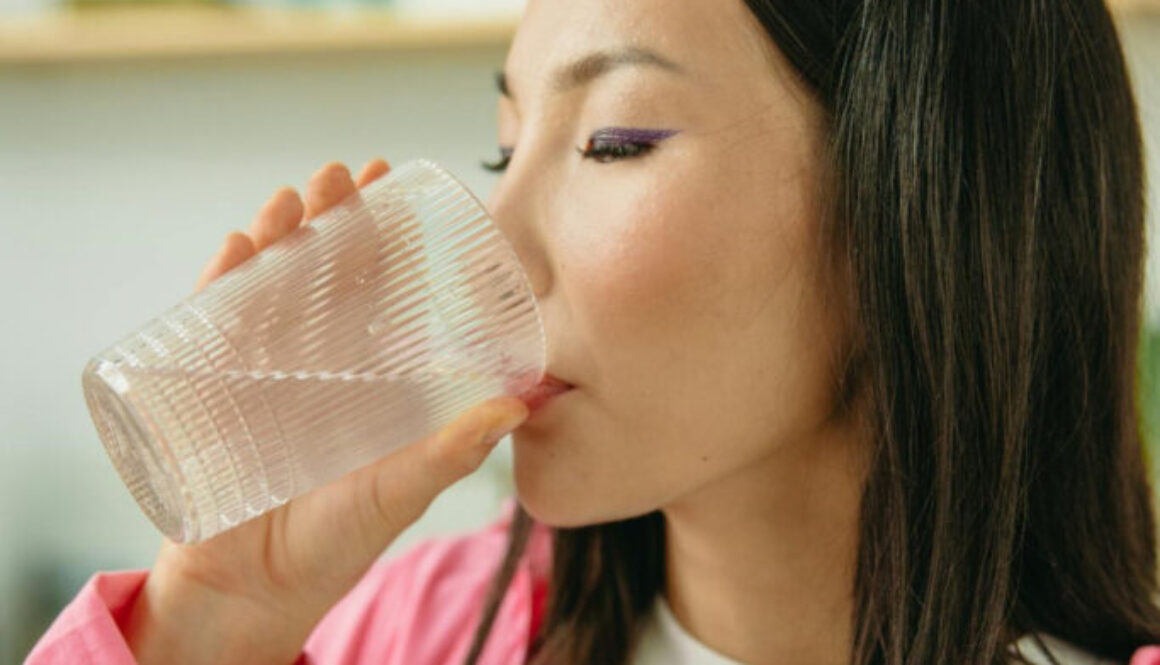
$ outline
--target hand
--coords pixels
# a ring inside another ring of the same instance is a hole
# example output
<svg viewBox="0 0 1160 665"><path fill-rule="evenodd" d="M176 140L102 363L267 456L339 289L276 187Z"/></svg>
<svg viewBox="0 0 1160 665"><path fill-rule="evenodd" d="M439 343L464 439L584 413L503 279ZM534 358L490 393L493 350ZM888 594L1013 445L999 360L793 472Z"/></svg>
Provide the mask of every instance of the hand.
<svg viewBox="0 0 1160 665"><path fill-rule="evenodd" d="M528 417L527 406L516 398L501 398L476 406L435 434L203 543L182 545L165 540L143 590L125 622L126 639L140 663L291 663L316 623L354 585L389 544L422 514L437 494L478 467L499 439ZM342 163L327 163L310 178L304 202L292 187L279 188L260 210L246 233L232 231L198 278L197 290L390 170L382 159L369 162L355 181Z"/></svg>

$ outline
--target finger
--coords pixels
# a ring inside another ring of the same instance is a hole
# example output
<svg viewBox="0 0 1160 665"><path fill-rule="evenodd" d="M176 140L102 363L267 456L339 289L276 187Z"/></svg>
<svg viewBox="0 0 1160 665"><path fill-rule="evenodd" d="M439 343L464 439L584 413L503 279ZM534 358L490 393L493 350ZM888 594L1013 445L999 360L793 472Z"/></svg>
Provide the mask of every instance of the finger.
<svg viewBox="0 0 1160 665"><path fill-rule="evenodd" d="M304 222L312 219L357 191L349 171L346 166L338 162L330 162L318 170L311 178L307 185L305 197L305 211Z"/></svg>
<svg viewBox="0 0 1160 665"><path fill-rule="evenodd" d="M519 426L530 415L527 406L520 399L505 397L490 401L471 409L430 437L403 448L363 470L366 476L360 480L365 488L362 513L365 522L361 530L371 541L365 544L372 549L383 548L404 529L420 517L434 498L453 483L477 469L501 438Z"/></svg>
<svg viewBox="0 0 1160 665"><path fill-rule="evenodd" d="M383 158L376 158L365 165L356 180L357 187L361 189L363 187L389 172L390 168L389 164Z"/></svg>
<svg viewBox="0 0 1160 665"><path fill-rule="evenodd" d="M207 264L203 269L193 290L198 291L217 278L254 255L256 251L250 237L244 233L237 231L231 231L226 237L217 253Z"/></svg>
<svg viewBox="0 0 1160 665"><path fill-rule="evenodd" d="M303 218L305 210L304 204L294 187L287 186L278 189L267 201L254 218L249 228L249 234L253 240L255 250L260 251L297 228Z"/></svg>

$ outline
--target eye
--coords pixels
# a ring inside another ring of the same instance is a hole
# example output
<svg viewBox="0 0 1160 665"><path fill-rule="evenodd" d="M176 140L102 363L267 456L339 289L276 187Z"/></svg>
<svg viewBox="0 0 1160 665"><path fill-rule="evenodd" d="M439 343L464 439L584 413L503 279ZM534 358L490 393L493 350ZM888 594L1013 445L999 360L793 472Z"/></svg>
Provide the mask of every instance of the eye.
<svg viewBox="0 0 1160 665"><path fill-rule="evenodd" d="M590 158L601 163L607 163L641 155L653 148L655 144L633 142L623 143L598 142L590 138L585 147L578 150L583 158Z"/></svg>
<svg viewBox="0 0 1160 665"><path fill-rule="evenodd" d="M676 133L674 130L647 130L624 128L605 128L594 133L583 148L576 148L583 158L590 158L600 163L612 162L643 155L655 148L658 143Z"/></svg>
<svg viewBox="0 0 1160 665"><path fill-rule="evenodd" d="M576 148L583 158L590 158L601 163L606 163L643 155L655 148L657 144L677 133L677 130L658 130L623 128L605 128L594 133L583 148ZM480 163L483 169L493 172L504 172L509 165L514 152L513 148L501 147L499 160L492 162L484 161Z"/></svg>
<svg viewBox="0 0 1160 665"><path fill-rule="evenodd" d="M485 161L481 162L481 166L486 170L493 172L501 172L505 171L510 163L514 150L511 148L505 148L501 147L499 150L500 154L499 160L492 162Z"/></svg>

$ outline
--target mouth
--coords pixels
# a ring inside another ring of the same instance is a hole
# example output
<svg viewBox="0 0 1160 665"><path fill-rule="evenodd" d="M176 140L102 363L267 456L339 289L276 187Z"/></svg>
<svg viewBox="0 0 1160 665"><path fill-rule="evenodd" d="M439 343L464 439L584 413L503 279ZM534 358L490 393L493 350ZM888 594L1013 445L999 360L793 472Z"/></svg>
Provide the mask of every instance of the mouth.
<svg viewBox="0 0 1160 665"><path fill-rule="evenodd" d="M541 409L556 397L569 391L576 387L568 383L547 373L538 384L517 396L527 405L532 414Z"/></svg>

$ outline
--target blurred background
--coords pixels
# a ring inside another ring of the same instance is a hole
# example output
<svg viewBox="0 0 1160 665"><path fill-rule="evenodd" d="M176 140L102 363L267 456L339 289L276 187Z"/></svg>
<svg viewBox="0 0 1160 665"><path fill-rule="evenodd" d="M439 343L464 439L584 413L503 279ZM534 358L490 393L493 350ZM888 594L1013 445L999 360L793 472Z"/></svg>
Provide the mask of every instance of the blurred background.
<svg viewBox="0 0 1160 665"><path fill-rule="evenodd" d="M92 355L187 295L203 265L229 230L245 228L263 201L280 184L300 186L325 161L342 160L354 169L378 155L397 163L422 155L444 163L483 197L495 183L478 162L496 157L494 71L502 64L523 0L253 0L247 3L105 0L0 0L0 197L4 240L0 244L0 586L0 663L19 663L62 606L94 571L149 566L160 539L121 484L96 437L80 389L80 370ZM418 539L473 528L495 517L510 488L506 443L484 468L446 493L391 549L404 548ZM1116 8L1136 84L1151 163L1160 164L1160 0L1117 3ZM1155 211L1160 209L1159 165L1151 174L1152 242L1140 387L1151 433L1160 406L1160 242Z"/></svg>

